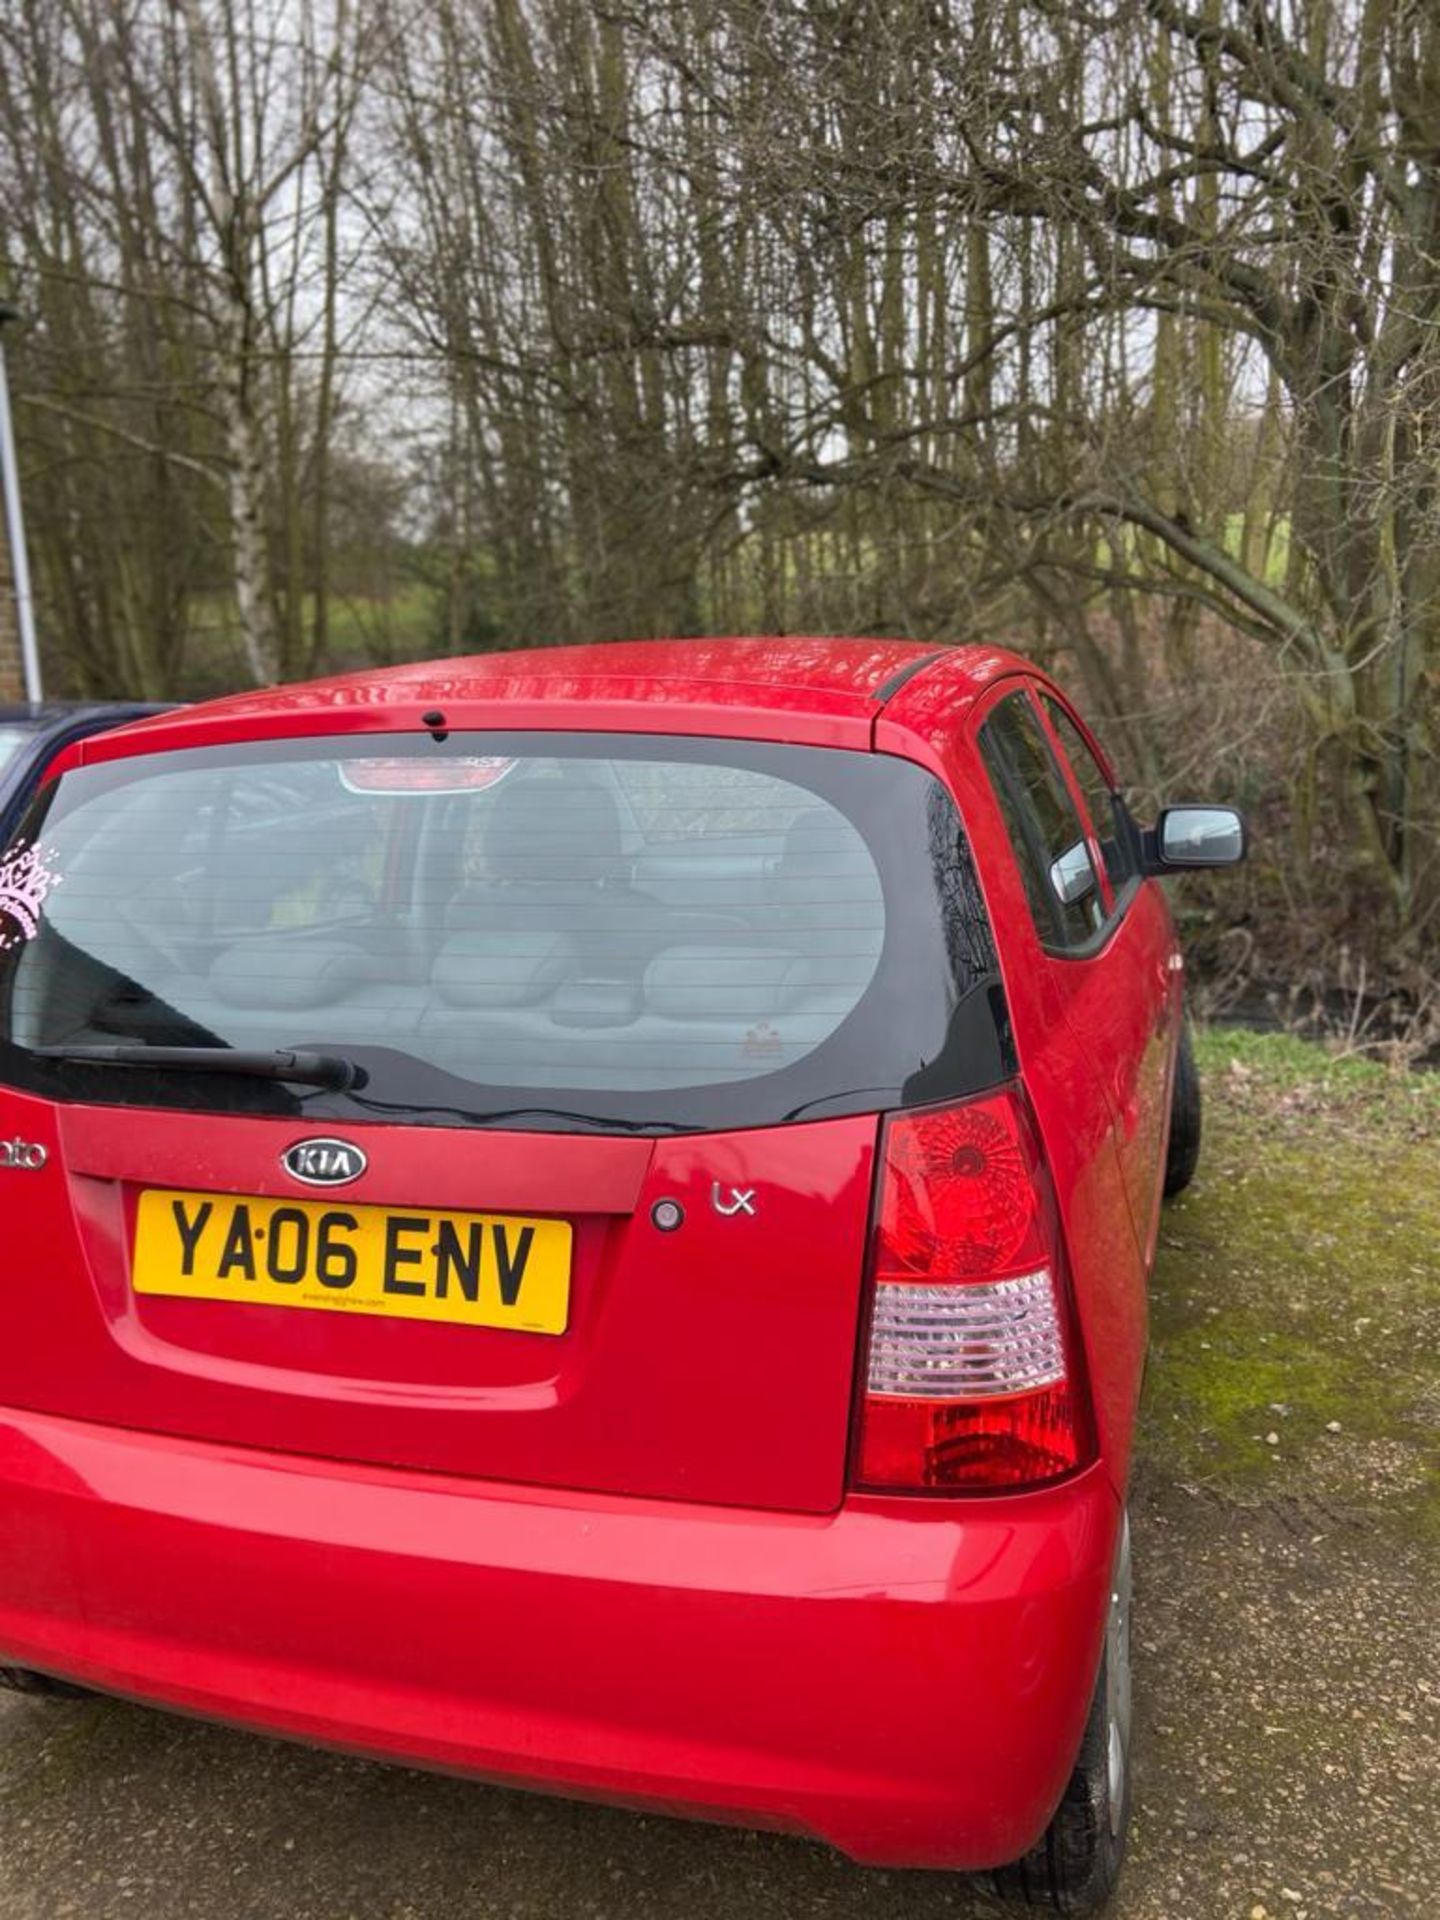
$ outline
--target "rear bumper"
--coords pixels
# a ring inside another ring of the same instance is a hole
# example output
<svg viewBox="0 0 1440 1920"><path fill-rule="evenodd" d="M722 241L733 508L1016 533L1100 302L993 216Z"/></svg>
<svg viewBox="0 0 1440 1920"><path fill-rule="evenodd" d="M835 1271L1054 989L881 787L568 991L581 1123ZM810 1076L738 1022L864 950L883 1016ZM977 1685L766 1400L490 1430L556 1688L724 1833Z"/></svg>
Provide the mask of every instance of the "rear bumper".
<svg viewBox="0 0 1440 1920"><path fill-rule="evenodd" d="M976 1868L1016 1857L1038 1836L1063 1788L1083 1724L1099 1648L1119 1508L1103 1474L1094 1470L1049 1493L955 1504L854 1499L831 1517L799 1517L492 1486L181 1442L0 1409L0 1663L29 1666L134 1697L278 1733L522 1785L812 1834L872 1864Z"/></svg>

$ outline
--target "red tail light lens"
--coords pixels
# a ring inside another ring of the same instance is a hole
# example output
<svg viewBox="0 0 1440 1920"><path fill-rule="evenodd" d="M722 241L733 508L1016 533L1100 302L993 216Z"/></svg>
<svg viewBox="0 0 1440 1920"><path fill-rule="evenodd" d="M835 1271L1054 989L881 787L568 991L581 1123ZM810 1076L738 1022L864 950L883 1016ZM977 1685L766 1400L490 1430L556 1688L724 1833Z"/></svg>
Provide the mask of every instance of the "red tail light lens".
<svg viewBox="0 0 1440 1920"><path fill-rule="evenodd" d="M1019 1092L1009 1090L961 1105L892 1117L884 1133L878 1217L872 1255L873 1300L856 1477L862 1486L885 1490L962 1491L1037 1485L1082 1465L1090 1450L1089 1425L1061 1269L1053 1195L1038 1138Z"/></svg>

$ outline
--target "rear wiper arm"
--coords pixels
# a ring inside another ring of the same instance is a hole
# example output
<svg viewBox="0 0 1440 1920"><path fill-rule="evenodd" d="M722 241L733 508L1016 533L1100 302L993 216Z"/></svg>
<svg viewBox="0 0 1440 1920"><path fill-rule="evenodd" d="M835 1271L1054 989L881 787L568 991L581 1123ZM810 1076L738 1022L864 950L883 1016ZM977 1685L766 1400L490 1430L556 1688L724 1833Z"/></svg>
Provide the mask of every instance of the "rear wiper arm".
<svg viewBox="0 0 1440 1920"><path fill-rule="evenodd" d="M38 1047L29 1050L39 1058L99 1066L150 1068L166 1071L212 1072L280 1081L342 1091L363 1085L367 1077L362 1068L340 1056L308 1051L280 1050L248 1050L225 1047L127 1044L80 1044Z"/></svg>

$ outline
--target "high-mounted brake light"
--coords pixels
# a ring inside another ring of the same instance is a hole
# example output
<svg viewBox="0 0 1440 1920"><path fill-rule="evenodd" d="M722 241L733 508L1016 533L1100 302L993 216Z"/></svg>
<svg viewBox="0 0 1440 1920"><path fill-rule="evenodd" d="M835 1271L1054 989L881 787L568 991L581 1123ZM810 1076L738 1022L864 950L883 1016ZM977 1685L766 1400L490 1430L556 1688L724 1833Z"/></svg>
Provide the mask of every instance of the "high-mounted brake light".
<svg viewBox="0 0 1440 1920"><path fill-rule="evenodd" d="M428 761L416 758L377 757L339 762L338 769L341 785L355 794L433 794L448 795L487 790L500 782L518 763L513 759L493 755Z"/></svg>
<svg viewBox="0 0 1440 1920"><path fill-rule="evenodd" d="M878 1214L871 1260L873 1299L856 1476L860 1485L874 1489L942 1492L1031 1486L1059 1477L1083 1463L1090 1449L1089 1423L1061 1267L1054 1199L1038 1138L1020 1093L1006 1090L961 1105L892 1116L884 1132Z"/></svg>

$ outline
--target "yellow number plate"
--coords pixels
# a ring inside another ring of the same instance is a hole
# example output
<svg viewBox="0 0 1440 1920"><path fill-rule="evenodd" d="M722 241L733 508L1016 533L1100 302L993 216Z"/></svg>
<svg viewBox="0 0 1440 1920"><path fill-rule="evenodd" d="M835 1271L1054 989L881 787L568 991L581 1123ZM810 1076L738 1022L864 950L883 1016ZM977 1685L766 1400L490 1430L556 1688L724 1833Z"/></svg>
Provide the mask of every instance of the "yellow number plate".
<svg viewBox="0 0 1440 1920"><path fill-rule="evenodd" d="M560 1334L567 1325L573 1233L569 1223L550 1219L396 1210L372 1206L153 1190L140 1194L131 1280L136 1293L320 1309Z"/></svg>

